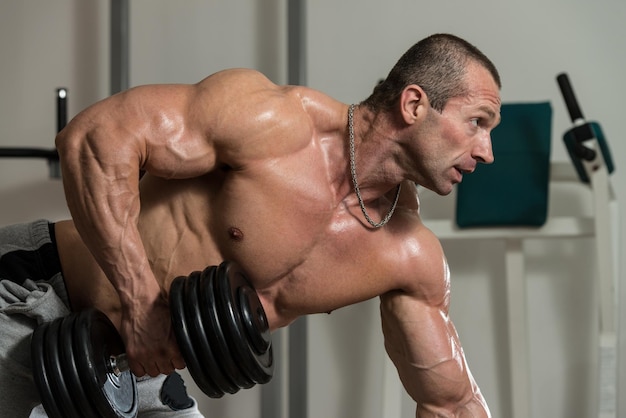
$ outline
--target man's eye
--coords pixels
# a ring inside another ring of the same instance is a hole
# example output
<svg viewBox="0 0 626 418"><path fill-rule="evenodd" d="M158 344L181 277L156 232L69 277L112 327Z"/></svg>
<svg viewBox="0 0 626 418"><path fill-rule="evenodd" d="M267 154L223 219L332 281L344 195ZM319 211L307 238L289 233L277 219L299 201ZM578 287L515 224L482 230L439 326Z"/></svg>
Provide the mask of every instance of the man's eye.
<svg viewBox="0 0 626 418"><path fill-rule="evenodd" d="M473 126L478 127L479 123L479 118L474 118L470 120L470 122Z"/></svg>

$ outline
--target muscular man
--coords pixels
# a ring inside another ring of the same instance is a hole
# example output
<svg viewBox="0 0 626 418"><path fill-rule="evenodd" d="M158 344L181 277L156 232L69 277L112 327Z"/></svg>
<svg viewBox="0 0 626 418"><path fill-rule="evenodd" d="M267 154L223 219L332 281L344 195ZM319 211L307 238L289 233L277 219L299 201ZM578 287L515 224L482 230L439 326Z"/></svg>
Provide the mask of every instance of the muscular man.
<svg viewBox="0 0 626 418"><path fill-rule="evenodd" d="M167 297L171 279L230 259L242 266L258 293L272 329L285 326L301 315L324 312L380 296L385 346L407 391L417 403L416 416L489 417L488 408L467 366L456 332L448 314L450 286L449 270L438 239L420 222L416 183L444 195L478 164L493 162L490 133L500 120L500 80L494 65L476 48L458 37L442 34L426 38L409 49L370 97L357 106L349 106L307 87L275 85L258 72L241 69L219 72L194 85L160 85L136 87L95 104L76 116L57 137L67 201L74 221L56 223L56 241L72 309L96 306L114 320L123 336L132 370L137 376L167 374L184 365L171 331ZM140 169L147 173L139 181Z"/></svg>

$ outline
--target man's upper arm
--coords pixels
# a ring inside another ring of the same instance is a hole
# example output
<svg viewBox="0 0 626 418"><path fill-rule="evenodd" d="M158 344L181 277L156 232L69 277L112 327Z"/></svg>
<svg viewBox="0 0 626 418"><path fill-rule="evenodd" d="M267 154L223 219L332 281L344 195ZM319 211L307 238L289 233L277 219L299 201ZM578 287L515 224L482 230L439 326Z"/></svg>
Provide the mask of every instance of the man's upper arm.
<svg viewBox="0 0 626 418"><path fill-rule="evenodd" d="M271 91L278 88L259 73L247 70L230 70L214 74L196 84L152 85L135 87L97 103L77 115L57 137L57 143L62 159L76 161L83 157L100 162L103 169L114 166L119 169L122 164L127 164L130 169L139 168L163 178L186 178L200 176L213 170L217 165L233 163L232 159L241 158L240 150L247 150L246 143L260 131L258 113L263 113Z"/></svg>
<svg viewBox="0 0 626 418"><path fill-rule="evenodd" d="M441 416L469 416L484 417L489 416L486 405L469 371L459 339L453 324L448 315L449 295L449 272L439 242L428 230L420 232L421 238L419 250L409 262L411 267L407 269L403 268L412 277L405 289L391 291L381 297L381 313L386 350L397 368L401 379L407 391L418 404L418 417ZM474 415L462 415L471 411Z"/></svg>
<svg viewBox="0 0 626 418"><path fill-rule="evenodd" d="M135 87L99 102L77 115L57 137L56 143L63 161L71 164L81 160L91 160L100 163L103 169L107 167L119 168L125 164L132 170L142 169L164 178L181 177L189 177L203 174L210 170L214 163L214 148L207 135L207 130L202 121L197 120L193 109L197 101L197 87L190 85L156 85Z"/></svg>

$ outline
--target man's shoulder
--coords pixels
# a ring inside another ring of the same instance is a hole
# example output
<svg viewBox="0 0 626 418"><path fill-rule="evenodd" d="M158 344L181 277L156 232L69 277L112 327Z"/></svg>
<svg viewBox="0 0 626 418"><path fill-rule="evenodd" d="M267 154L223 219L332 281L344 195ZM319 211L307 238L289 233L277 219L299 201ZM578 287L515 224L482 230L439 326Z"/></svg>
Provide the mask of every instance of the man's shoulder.
<svg viewBox="0 0 626 418"><path fill-rule="evenodd" d="M215 83L227 83L235 81L240 82L258 83L269 84L273 84L270 79L258 70L247 68L232 68L221 70L209 75L198 83L199 86L209 85Z"/></svg>
<svg viewBox="0 0 626 418"><path fill-rule="evenodd" d="M439 240L435 235L422 221L417 207L413 204L399 205L388 226L383 227L387 230L384 239L379 240L380 253L384 256L380 258L385 270L389 271L394 285L394 289L401 289L404 293L413 294L420 299L433 294L441 294L447 287L448 274L446 261L443 249Z"/></svg>

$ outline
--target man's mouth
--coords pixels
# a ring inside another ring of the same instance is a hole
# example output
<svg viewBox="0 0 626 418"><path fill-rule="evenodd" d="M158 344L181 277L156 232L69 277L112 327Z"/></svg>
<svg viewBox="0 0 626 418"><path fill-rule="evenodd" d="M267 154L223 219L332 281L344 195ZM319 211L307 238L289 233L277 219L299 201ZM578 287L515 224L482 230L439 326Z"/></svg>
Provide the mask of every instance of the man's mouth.
<svg viewBox="0 0 626 418"><path fill-rule="evenodd" d="M456 171L458 174L457 179L455 179L455 182L461 182L463 177L464 171L461 169L457 167L454 167Z"/></svg>
<svg viewBox="0 0 626 418"><path fill-rule="evenodd" d="M457 181L460 182L462 181L464 175L466 174L470 174L474 171L474 167L470 168L464 168L456 166L454 168L459 175Z"/></svg>
<svg viewBox="0 0 626 418"><path fill-rule="evenodd" d="M461 175L466 174L471 174L475 169L475 167L468 167L464 168L460 167L455 167L455 168Z"/></svg>

